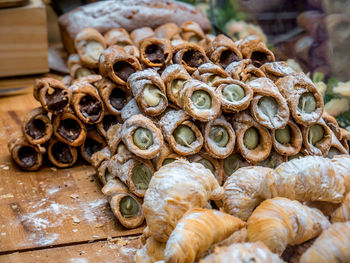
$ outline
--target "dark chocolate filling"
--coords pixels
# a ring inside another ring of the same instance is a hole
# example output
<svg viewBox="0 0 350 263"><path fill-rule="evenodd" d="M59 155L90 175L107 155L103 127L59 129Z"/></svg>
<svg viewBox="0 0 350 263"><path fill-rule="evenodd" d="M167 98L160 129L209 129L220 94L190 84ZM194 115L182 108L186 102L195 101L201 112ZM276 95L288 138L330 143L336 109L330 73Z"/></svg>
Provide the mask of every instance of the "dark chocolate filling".
<svg viewBox="0 0 350 263"><path fill-rule="evenodd" d="M118 123L119 123L119 122L116 116L114 115L105 115L102 121L103 129L106 131L112 126Z"/></svg>
<svg viewBox="0 0 350 263"><path fill-rule="evenodd" d="M52 94L50 94L47 92L45 96L46 101L49 111L60 112L62 112L64 108L68 103L68 98L65 91L61 89L57 89L57 87Z"/></svg>
<svg viewBox="0 0 350 263"><path fill-rule="evenodd" d="M220 56L220 65L224 68L225 68L231 63L235 61L239 61L240 60L239 58L233 51L229 50L226 50L222 52Z"/></svg>
<svg viewBox="0 0 350 263"><path fill-rule="evenodd" d="M79 135L81 131L81 128L78 122L74 119L68 119L70 118L62 120L61 121L57 129L57 132L64 138L71 142L73 142Z"/></svg>
<svg viewBox="0 0 350 263"><path fill-rule="evenodd" d="M40 119L31 119L27 124L25 128L26 133L31 137L36 140L41 138L45 136L46 132L46 126L45 122Z"/></svg>
<svg viewBox="0 0 350 263"><path fill-rule="evenodd" d="M102 144L93 139L89 137L85 140L84 145L85 154L90 158L96 152L102 150L103 146Z"/></svg>
<svg viewBox="0 0 350 263"><path fill-rule="evenodd" d="M120 62L116 62L113 67L114 72L118 77L124 81L127 81L128 77L133 73L136 71L133 66L129 63L125 61L118 61Z"/></svg>
<svg viewBox="0 0 350 263"><path fill-rule="evenodd" d="M258 51L254 51L256 52L253 52L251 57L252 63L255 67L259 67L267 62L268 62L267 54L263 52Z"/></svg>
<svg viewBox="0 0 350 263"><path fill-rule="evenodd" d="M116 88L111 92L109 99L109 101L113 108L118 109L116 110L121 110L126 104L126 96L125 92L122 89Z"/></svg>
<svg viewBox="0 0 350 263"><path fill-rule="evenodd" d="M29 168L33 166L37 163L38 158L37 153L33 147L28 146L24 146L20 148L18 152L18 157L22 164L22 167L25 168Z"/></svg>
<svg viewBox="0 0 350 263"><path fill-rule="evenodd" d="M159 63L163 64L165 62L167 54L166 56L164 53L164 51L162 47L158 45L153 44L148 46L147 47L145 50L146 57L153 63Z"/></svg>
<svg viewBox="0 0 350 263"><path fill-rule="evenodd" d="M80 101L79 104L81 113L82 113L85 118L89 118L90 121L94 122L98 120L102 112L102 106L100 101L94 97L89 95L85 95Z"/></svg>
<svg viewBox="0 0 350 263"><path fill-rule="evenodd" d="M194 50L189 50L185 52L183 56L183 60L188 66L196 68L200 66L200 65L204 63L204 57L202 53L198 51Z"/></svg>
<svg viewBox="0 0 350 263"><path fill-rule="evenodd" d="M60 163L67 164L72 163L73 159L73 158L72 154L68 145L62 142L57 142L52 146L51 150L52 154L56 161Z"/></svg>

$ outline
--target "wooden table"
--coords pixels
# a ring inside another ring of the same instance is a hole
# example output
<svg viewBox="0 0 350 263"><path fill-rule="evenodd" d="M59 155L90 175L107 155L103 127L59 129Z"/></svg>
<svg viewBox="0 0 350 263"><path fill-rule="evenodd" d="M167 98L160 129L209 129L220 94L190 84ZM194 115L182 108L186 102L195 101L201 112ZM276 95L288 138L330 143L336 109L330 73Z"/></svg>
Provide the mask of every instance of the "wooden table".
<svg viewBox="0 0 350 263"><path fill-rule="evenodd" d="M27 111L40 105L32 96L32 85L36 77L26 77L22 78L0 80L0 89L12 87L29 87L20 95L5 97L0 97L0 262L37 262L67 262L76 263L99 262L131 262L136 249L140 247L140 242L138 234L142 232L142 227L134 230L128 230L122 227L113 215L105 198L101 192L101 186L95 175L94 171L90 166L83 164L70 169L56 169L48 165L37 172L24 172L20 170L12 163L7 147L7 141L10 134L19 129L24 115Z"/></svg>

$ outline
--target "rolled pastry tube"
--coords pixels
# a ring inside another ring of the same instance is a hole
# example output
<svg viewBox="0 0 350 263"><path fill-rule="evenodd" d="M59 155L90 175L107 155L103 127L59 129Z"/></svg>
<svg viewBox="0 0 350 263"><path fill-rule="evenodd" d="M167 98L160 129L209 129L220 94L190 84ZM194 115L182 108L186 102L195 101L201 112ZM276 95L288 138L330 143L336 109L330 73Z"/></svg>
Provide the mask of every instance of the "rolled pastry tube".
<svg viewBox="0 0 350 263"><path fill-rule="evenodd" d="M302 134L303 138L303 144L305 148L306 151L311 155L326 156L331 146L332 142L332 132L330 128L326 125L325 121L321 118L315 123L310 126L304 127L306 126L302 126L301 129Z"/></svg>
<svg viewBox="0 0 350 263"><path fill-rule="evenodd" d="M79 118L74 115L70 110L69 112L65 112L59 115L55 115L52 122L53 124L53 129L55 136L58 140L63 142L71 146L76 147L81 145L84 141L86 137L87 132L86 127Z"/></svg>
<svg viewBox="0 0 350 263"><path fill-rule="evenodd" d="M292 75L296 74L295 70L290 67L287 63L283 61L278 61L280 62L272 62L263 64L260 68L265 74L266 76L274 82L275 82L279 79L289 75Z"/></svg>
<svg viewBox="0 0 350 263"><path fill-rule="evenodd" d="M37 145L38 144L42 144L48 141L51 137L53 132L53 128L50 119L47 114L47 111L42 108L43 107L39 107L32 110L26 114L22 123L22 130L23 134L27 141L31 144Z"/></svg>
<svg viewBox="0 0 350 263"><path fill-rule="evenodd" d="M89 69L89 68L83 66L81 62L78 54L71 54L68 58L67 62L67 66L69 70L70 74L70 76L74 79L75 79L93 74L95 74L93 69Z"/></svg>
<svg viewBox="0 0 350 263"><path fill-rule="evenodd" d="M77 79L74 79L71 84L72 85L76 83L85 82L90 84L94 86L95 88L96 83L100 81L102 78L102 76L97 74L91 74L93 75L89 75L81 77Z"/></svg>
<svg viewBox="0 0 350 263"><path fill-rule="evenodd" d="M191 43L198 44L204 37L205 39L205 35L200 25L195 22L191 21L187 21L183 23L181 27L181 35L182 39Z"/></svg>
<svg viewBox="0 0 350 263"><path fill-rule="evenodd" d="M111 114L105 114L101 122L96 125L97 130L102 136L106 138L108 129L112 126L118 123L120 123L122 122L120 118L118 116Z"/></svg>
<svg viewBox="0 0 350 263"><path fill-rule="evenodd" d="M95 68L98 66L99 58L102 53L106 47L105 39L96 29L92 28L85 28L79 32L75 39L74 44L81 61L83 65L89 68Z"/></svg>
<svg viewBox="0 0 350 263"><path fill-rule="evenodd" d="M247 83L248 83L258 78L261 78L266 77L264 72L260 69L254 66L253 64L248 64L243 70L241 74L241 81Z"/></svg>
<svg viewBox="0 0 350 263"><path fill-rule="evenodd" d="M59 141L55 138L53 138L50 142L50 143L47 149L48 158L50 162L54 165L59 168L65 168L73 166L77 160L78 156L78 153L77 148L70 146L67 144L63 142Z"/></svg>
<svg viewBox="0 0 350 263"><path fill-rule="evenodd" d="M220 34L212 41L208 49L207 48L207 53L210 60L214 63L219 65L224 69L230 64L233 62L242 60L243 58L241 53L233 41L229 38L222 34Z"/></svg>
<svg viewBox="0 0 350 263"><path fill-rule="evenodd" d="M276 84L281 93L287 101L291 114L296 122L301 125L305 126L309 126L317 122L321 117L324 111L324 104L322 96L315 86L308 77L307 77L302 73L292 76L287 76L278 80Z"/></svg>
<svg viewBox="0 0 350 263"><path fill-rule="evenodd" d="M258 167L259 166L270 168L275 168L282 163L287 161L287 156L283 155L280 154L273 150L272 150L270 154L267 159L264 160L258 163Z"/></svg>
<svg viewBox="0 0 350 263"><path fill-rule="evenodd" d="M210 86L215 86L212 84L218 80L228 78L229 76L227 72L225 71L219 66L215 64L209 62L199 66L196 71L192 74L192 77L201 81L205 83Z"/></svg>
<svg viewBox="0 0 350 263"><path fill-rule="evenodd" d="M208 62L208 59L203 48L200 46L192 43L184 42L185 43L180 43L174 46L173 47L173 60L174 64L179 64L183 65L188 72L188 73L192 74L201 64Z"/></svg>
<svg viewBox="0 0 350 263"><path fill-rule="evenodd" d="M159 38L167 39L171 41L177 39L181 39L180 32L181 32L181 28L176 24L171 22L169 23L168 23L158 26L154 31L156 37Z"/></svg>
<svg viewBox="0 0 350 263"><path fill-rule="evenodd" d="M80 147L82 157L88 162L91 163L91 159L93 154L103 149L106 145L106 143L104 139L96 130L92 129L87 134L86 138L84 142Z"/></svg>
<svg viewBox="0 0 350 263"><path fill-rule="evenodd" d="M325 111L324 111L322 115L323 120L325 121L327 125L332 131L334 133L338 140L341 140L342 138L342 134L341 129L337 121L333 116L329 114Z"/></svg>
<svg viewBox="0 0 350 263"><path fill-rule="evenodd" d="M154 38L149 38L142 40L140 43L140 61L147 67L164 67L169 64L172 58L172 48L170 40L166 39Z"/></svg>
<svg viewBox="0 0 350 263"><path fill-rule="evenodd" d="M153 165L156 170L158 170L163 166L173 162L177 160L184 159L184 157L173 152L171 148L166 144L164 143L163 147L161 148L159 153L157 155L152 161Z"/></svg>
<svg viewBox="0 0 350 263"><path fill-rule="evenodd" d="M33 95L36 100L40 102L42 106L45 110L54 114L59 114L68 109L71 99L71 93L65 85L61 81L51 78L43 78L36 80L34 86Z"/></svg>
<svg viewBox="0 0 350 263"><path fill-rule="evenodd" d="M96 152L92 154L91 159L91 163L94 168L97 169L100 167L103 162L109 160L111 157L111 153L108 147L107 146L105 147L99 151Z"/></svg>
<svg viewBox="0 0 350 263"><path fill-rule="evenodd" d="M104 185L110 180L114 178L114 176L109 172L108 167L109 160L105 160L107 161L103 161L100 166L96 169L96 172L97 176L102 184L103 185Z"/></svg>
<svg viewBox="0 0 350 263"><path fill-rule="evenodd" d="M206 122L215 119L221 112L221 103L220 98L214 90L204 83L200 81L192 79L185 82L183 88L180 93L180 101L181 105L185 111L195 119Z"/></svg>
<svg viewBox="0 0 350 263"><path fill-rule="evenodd" d="M108 47L115 45L117 45L123 47L129 45L133 45L133 43L127 31L123 28L113 28L109 30L109 31L105 33L104 37L107 48Z"/></svg>
<svg viewBox="0 0 350 263"><path fill-rule="evenodd" d="M244 60L236 61L235 61L229 64L225 69L225 70L231 77L232 78L238 80L242 80L242 79L244 76L245 72L245 68L249 65L250 65L252 61L249 59L242 59Z"/></svg>
<svg viewBox="0 0 350 263"><path fill-rule="evenodd" d="M243 57L243 58L247 59L248 58L252 60L252 64L257 67L259 67L267 62L273 62L275 61L275 57L272 51L271 51L267 48L265 44L259 37L252 35L235 43L238 47Z"/></svg>
<svg viewBox="0 0 350 263"><path fill-rule="evenodd" d="M166 88L166 93L169 100L177 106L180 106L180 95L179 97L180 92L183 88L184 83L185 81L190 79L191 77L183 66L179 64L172 64L174 65L170 65L162 72L161 77L163 81Z"/></svg>
<svg viewBox="0 0 350 263"><path fill-rule="evenodd" d="M350 132L348 130L341 128L340 127L341 137L341 141L340 141L345 149L349 152L350 138Z"/></svg>
<svg viewBox="0 0 350 263"><path fill-rule="evenodd" d="M254 93L250 86L240 81L233 79L227 78L229 79L224 79L216 81L215 84L217 87L215 91L218 95L221 101L222 112L223 111L228 113L232 113L242 111L248 108L253 97Z"/></svg>
<svg viewBox="0 0 350 263"><path fill-rule="evenodd" d="M106 133L106 137L105 137L112 156L116 154L118 147L121 142L121 126L123 126L119 123L118 123L114 125L113 125L108 129Z"/></svg>
<svg viewBox="0 0 350 263"><path fill-rule="evenodd" d="M208 122L204 124L203 130L204 144L204 148L208 154L214 158L223 159L229 156L233 152L235 144L236 139L235 132L232 127L230 123L226 121L224 117L221 117L214 120Z"/></svg>
<svg viewBox="0 0 350 263"><path fill-rule="evenodd" d="M302 146L302 142L303 140L300 128L291 120L289 120L284 128L278 129L272 129L271 132L272 141L275 151L282 155L291 156L295 155L299 153Z"/></svg>
<svg viewBox="0 0 350 263"><path fill-rule="evenodd" d="M124 46L123 48L125 52L129 55L131 55L137 58L141 57L140 56L140 53L139 48L134 45L126 45L128 46Z"/></svg>
<svg viewBox="0 0 350 263"><path fill-rule="evenodd" d="M251 87L254 92L254 96L251 102L250 106L250 110L251 114L255 121L256 121L263 126L270 129L279 129L285 127L289 119L289 114L290 114L287 102L284 97L280 94L279 90L271 80L267 78L260 78L250 82L249 86Z"/></svg>
<svg viewBox="0 0 350 263"><path fill-rule="evenodd" d="M61 80L62 83L67 87L71 85L73 81L73 78L69 75L65 75Z"/></svg>
<svg viewBox="0 0 350 263"><path fill-rule="evenodd" d="M20 132L16 132L10 136L8 143L8 148L12 158L17 165L23 170L32 171L38 170L41 166L43 161L43 155L38 146L30 144Z"/></svg>
<svg viewBox="0 0 350 263"><path fill-rule="evenodd" d="M177 154L185 156L192 155L199 152L202 147L203 143L203 137L200 131L194 123L190 120L190 116L186 114L186 112L182 110L170 110L162 117L159 123L163 133L164 138L165 138L169 145Z"/></svg>
<svg viewBox="0 0 350 263"><path fill-rule="evenodd" d="M121 136L124 143L131 152L140 157L146 159L151 159L155 157L160 151L163 145L163 137L160 129L148 118L142 115L134 115L124 122L122 126L121 132Z"/></svg>
<svg viewBox="0 0 350 263"><path fill-rule="evenodd" d="M147 38L151 38L155 36L155 34L152 28L148 27L143 27L134 30L130 33L130 37L134 44L135 44L138 48L141 41Z"/></svg>
<svg viewBox="0 0 350 263"><path fill-rule="evenodd" d="M332 159L335 155L339 155L346 154L348 155L349 153L345 147L343 146L334 133L333 131L331 137L332 135L331 146L329 150L328 149L327 157Z"/></svg>
<svg viewBox="0 0 350 263"><path fill-rule="evenodd" d="M245 167L250 165L236 149L234 152L229 155L229 156L222 160L222 165L224 173L224 182L229 177L237 170L242 167Z"/></svg>
<svg viewBox="0 0 350 263"><path fill-rule="evenodd" d="M204 38L198 43L201 47L203 47L204 50L208 50L209 49L211 44L214 40L216 36L212 34L206 34Z"/></svg>
<svg viewBox="0 0 350 263"><path fill-rule="evenodd" d="M121 113L121 117L123 121L125 121L129 118L134 115L142 114L142 113L139 108L137 104L135 99L133 98L122 108Z"/></svg>
<svg viewBox="0 0 350 263"><path fill-rule="evenodd" d="M157 116L161 114L165 110L168 105L165 88L164 82L156 71L152 69L146 69L132 74L128 80L127 85L130 89L132 93L141 112L149 116Z"/></svg>
<svg viewBox="0 0 350 263"><path fill-rule="evenodd" d="M100 74L104 76L108 76L111 80L117 84L125 86L128 79L131 74L142 69L141 65L136 57L131 55L127 54L123 48L118 46L111 46L105 50L102 54L100 58L99 65L99 70Z"/></svg>
<svg viewBox="0 0 350 263"><path fill-rule="evenodd" d="M233 127L236 133L236 143L239 151L246 160L254 164L258 163L266 159L269 155L271 151L272 145L272 141L271 136L267 129L258 123L251 117L247 111L242 112L238 113L233 117Z"/></svg>

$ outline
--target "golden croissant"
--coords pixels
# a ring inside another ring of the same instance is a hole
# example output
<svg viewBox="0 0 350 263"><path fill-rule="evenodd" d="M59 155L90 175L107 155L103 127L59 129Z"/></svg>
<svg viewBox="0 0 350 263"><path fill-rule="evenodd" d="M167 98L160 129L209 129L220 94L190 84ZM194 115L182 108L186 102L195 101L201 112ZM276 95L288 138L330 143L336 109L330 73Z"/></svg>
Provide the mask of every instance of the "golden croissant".
<svg viewBox="0 0 350 263"><path fill-rule="evenodd" d="M144 246L136 252L134 260L135 260L135 263L153 263L164 259L164 251L166 243L156 241L153 237L151 237L146 240L146 244L142 245Z"/></svg>
<svg viewBox="0 0 350 263"><path fill-rule="evenodd" d="M345 197L342 203L331 215L331 221L332 223L339 222L343 222L350 221L350 191Z"/></svg>

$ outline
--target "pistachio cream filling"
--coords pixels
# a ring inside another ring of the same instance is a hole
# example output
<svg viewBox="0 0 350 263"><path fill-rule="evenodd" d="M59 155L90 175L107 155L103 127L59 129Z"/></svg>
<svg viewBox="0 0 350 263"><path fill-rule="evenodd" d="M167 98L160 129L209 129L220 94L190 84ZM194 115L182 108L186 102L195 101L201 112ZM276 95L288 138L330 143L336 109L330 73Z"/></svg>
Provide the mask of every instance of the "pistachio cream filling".
<svg viewBox="0 0 350 263"><path fill-rule="evenodd" d="M244 98L245 94L244 90L241 86L234 84L229 84L223 88L222 94L225 100L232 102L236 102L241 100Z"/></svg>
<svg viewBox="0 0 350 263"><path fill-rule="evenodd" d="M105 175L104 175L106 183L107 182L115 177L112 175L113 174L109 172L107 168L105 171Z"/></svg>
<svg viewBox="0 0 350 263"><path fill-rule="evenodd" d="M316 107L316 101L314 96L311 92L307 92L302 94L299 100L298 107L299 110L306 113L310 113L314 111L315 111Z"/></svg>
<svg viewBox="0 0 350 263"><path fill-rule="evenodd" d="M197 44L200 40L201 41L202 38L200 36L196 35L195 35L191 37L190 37L188 41L188 42Z"/></svg>
<svg viewBox="0 0 350 263"><path fill-rule="evenodd" d="M176 79L172 81L171 85L171 89L173 96L177 98L178 96L179 98L179 92L182 90L184 82L186 81L182 79Z"/></svg>
<svg viewBox="0 0 350 263"><path fill-rule="evenodd" d="M103 45L100 43L96 41L88 41L86 45L86 55L88 56L95 61L98 61L101 53L104 51Z"/></svg>
<svg viewBox="0 0 350 263"><path fill-rule="evenodd" d="M209 131L209 138L214 141L217 146L221 147L225 147L227 144L229 140L229 135L227 131L223 126L215 125L216 126L212 126Z"/></svg>
<svg viewBox="0 0 350 263"><path fill-rule="evenodd" d="M133 141L136 146L142 150L145 150L149 148L153 143L153 135L151 131L147 129L141 127L136 129L133 135Z"/></svg>
<svg viewBox="0 0 350 263"><path fill-rule="evenodd" d="M139 164L133 168L132 173L132 180L137 190L144 190L148 189L148 186L152 176L152 172L151 171L148 167L143 164Z"/></svg>
<svg viewBox="0 0 350 263"><path fill-rule="evenodd" d="M197 163L201 163L204 167L208 169L214 174L215 172L215 168L213 164L207 159L202 159Z"/></svg>
<svg viewBox="0 0 350 263"><path fill-rule="evenodd" d="M207 92L203 90L197 90L192 93L191 99L193 103L196 108L202 110L211 108L211 97L208 92Z"/></svg>
<svg viewBox="0 0 350 263"><path fill-rule="evenodd" d="M145 101L148 106L153 107L157 106L160 102L162 94L160 90L155 86L150 84L147 84L144 89L143 92L143 97Z"/></svg>
<svg viewBox="0 0 350 263"><path fill-rule="evenodd" d="M324 136L325 132L325 131L322 125L316 124L309 128L308 141L313 145L314 145L322 140Z"/></svg>
<svg viewBox="0 0 350 263"><path fill-rule="evenodd" d="M162 166L169 164L177 160L174 158L168 158L164 159L164 160L162 164Z"/></svg>
<svg viewBox="0 0 350 263"><path fill-rule="evenodd" d="M276 101L273 97L267 96L265 96L260 99L258 103L258 107L259 109L262 113L264 115L268 118L273 127L275 127L274 118L276 115L278 111L278 105Z"/></svg>
<svg viewBox="0 0 350 263"><path fill-rule="evenodd" d="M91 74L92 74L90 70L86 68L79 68L76 72L75 74L75 78L78 78L87 76Z"/></svg>
<svg viewBox="0 0 350 263"><path fill-rule="evenodd" d="M243 137L243 142L246 148L247 148L250 150L254 150L259 144L260 140L259 131L254 127L250 127L245 133Z"/></svg>
<svg viewBox="0 0 350 263"><path fill-rule="evenodd" d="M209 76L207 80L208 85L210 86L216 81L221 79L223 78L218 75L212 74L214 75Z"/></svg>
<svg viewBox="0 0 350 263"><path fill-rule="evenodd" d="M119 205L120 213L121 213L123 217L128 218L132 217L138 214L139 212L139 206L136 200L130 196L124 196L120 201Z"/></svg>
<svg viewBox="0 0 350 263"><path fill-rule="evenodd" d="M238 154L236 153L234 153L230 155L225 159L224 158L223 166L225 173L229 176L238 169L243 161L242 157Z"/></svg>
<svg viewBox="0 0 350 263"><path fill-rule="evenodd" d="M183 125L179 125L174 131L173 135L176 142L183 146L187 147L191 147L190 146L196 139L195 133L193 131L189 126Z"/></svg>
<svg viewBox="0 0 350 263"><path fill-rule="evenodd" d="M291 141L291 130L289 126L287 125L285 128L276 130L275 133L275 137L278 142L282 144L289 144Z"/></svg>

